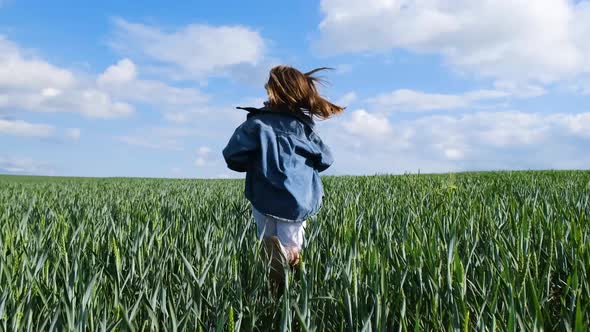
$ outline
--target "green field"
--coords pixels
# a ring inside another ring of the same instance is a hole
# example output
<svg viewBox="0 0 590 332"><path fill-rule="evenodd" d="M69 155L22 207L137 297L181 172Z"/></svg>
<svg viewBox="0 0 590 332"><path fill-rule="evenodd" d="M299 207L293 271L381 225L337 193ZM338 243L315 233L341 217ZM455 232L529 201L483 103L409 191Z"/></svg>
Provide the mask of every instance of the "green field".
<svg viewBox="0 0 590 332"><path fill-rule="evenodd" d="M242 196L243 182L236 180L97 179L0 176L0 329L5 331L88 330L243 330L281 330L295 326L302 331L363 330L368 331L417 330L560 330L587 331L590 313L590 172L549 171L545 172L509 172L324 178L326 196L322 212L309 222L300 280L290 279L286 295L273 299L267 286L267 266L259 255L260 246L247 202Z"/></svg>

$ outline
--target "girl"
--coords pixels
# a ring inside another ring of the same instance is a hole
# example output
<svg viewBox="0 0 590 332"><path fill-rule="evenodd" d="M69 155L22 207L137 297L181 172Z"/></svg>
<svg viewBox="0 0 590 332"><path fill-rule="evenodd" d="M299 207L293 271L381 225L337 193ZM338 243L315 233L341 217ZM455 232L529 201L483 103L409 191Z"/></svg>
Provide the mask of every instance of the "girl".
<svg viewBox="0 0 590 332"><path fill-rule="evenodd" d="M305 73L288 66L278 66L271 69L268 81L265 87L269 99L263 108L240 108L248 111L247 120L237 128L222 152L228 167L234 171L246 172L245 195L252 205L252 211L257 227L258 236L263 240L268 257L271 261L271 281L281 285L283 278L283 263L288 263L291 268L297 268L299 263L299 254L303 244L306 221L319 211L323 196L323 188L319 173L327 169L333 162L331 152L314 130L314 118L325 119L342 112L344 108L331 103L319 95L316 84L322 81L312 74L330 68L319 68Z"/></svg>

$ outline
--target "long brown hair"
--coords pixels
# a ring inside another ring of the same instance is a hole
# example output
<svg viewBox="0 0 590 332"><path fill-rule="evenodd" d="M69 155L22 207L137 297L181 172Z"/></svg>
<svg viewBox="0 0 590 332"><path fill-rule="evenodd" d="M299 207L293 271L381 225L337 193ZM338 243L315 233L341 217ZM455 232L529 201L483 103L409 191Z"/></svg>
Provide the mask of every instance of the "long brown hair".
<svg viewBox="0 0 590 332"><path fill-rule="evenodd" d="M310 116L325 119L337 114L343 112L345 108L334 104L319 95L316 83L323 84L325 81L313 74L323 70L327 70L332 68L323 67L315 69L306 73L303 73L293 67L281 65L271 68L268 81L265 86L268 95L270 107L276 109L288 109L292 111L297 111L301 109Z"/></svg>

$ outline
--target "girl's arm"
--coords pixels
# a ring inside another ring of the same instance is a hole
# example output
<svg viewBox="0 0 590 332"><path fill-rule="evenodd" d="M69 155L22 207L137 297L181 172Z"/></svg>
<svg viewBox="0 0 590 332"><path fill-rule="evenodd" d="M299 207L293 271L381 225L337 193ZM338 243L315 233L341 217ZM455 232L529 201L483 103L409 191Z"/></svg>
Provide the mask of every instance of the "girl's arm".
<svg viewBox="0 0 590 332"><path fill-rule="evenodd" d="M323 142L319 136L315 136L313 140L315 146L314 161L314 167L318 172L322 172L331 166L334 161L331 151L327 145Z"/></svg>
<svg viewBox="0 0 590 332"><path fill-rule="evenodd" d="M247 121L237 128L226 146L223 150L223 155L228 167L232 170L239 172L246 172L248 167L250 155L259 148L258 139L255 129L251 127Z"/></svg>

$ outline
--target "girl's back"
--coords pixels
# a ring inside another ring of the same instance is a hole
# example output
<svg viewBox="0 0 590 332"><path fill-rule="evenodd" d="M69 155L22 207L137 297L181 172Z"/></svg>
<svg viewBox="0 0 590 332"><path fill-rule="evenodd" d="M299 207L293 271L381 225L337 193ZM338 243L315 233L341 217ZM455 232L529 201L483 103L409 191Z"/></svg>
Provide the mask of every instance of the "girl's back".
<svg viewBox="0 0 590 332"><path fill-rule="evenodd" d="M322 185L318 173L328 168L333 162L331 153L314 129L314 121L303 112L298 113L265 108L256 110L249 114L248 120L238 127L223 153L229 167L235 171L247 171L245 194L257 210L264 214L292 221L303 221L318 211L321 205L323 193ZM247 160L242 156L249 153Z"/></svg>

